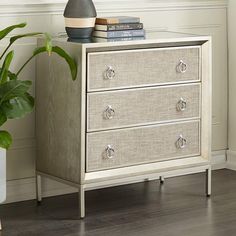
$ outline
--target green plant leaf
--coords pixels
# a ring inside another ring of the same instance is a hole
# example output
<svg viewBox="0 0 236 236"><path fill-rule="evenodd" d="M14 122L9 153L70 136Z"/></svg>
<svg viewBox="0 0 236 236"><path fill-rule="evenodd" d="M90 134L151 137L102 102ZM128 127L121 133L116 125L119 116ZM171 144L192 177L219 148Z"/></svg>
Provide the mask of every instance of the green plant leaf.
<svg viewBox="0 0 236 236"><path fill-rule="evenodd" d="M17 75L16 74L11 72L12 71L8 71L8 76L10 80L16 80L17 79Z"/></svg>
<svg viewBox="0 0 236 236"><path fill-rule="evenodd" d="M34 99L30 94L26 93L25 94L19 97L14 98L2 104L2 108L8 119L22 118L23 117L27 114L31 112L33 112L32 111L34 107Z"/></svg>
<svg viewBox="0 0 236 236"><path fill-rule="evenodd" d="M10 80L16 80L17 79L17 75L16 74L11 72L11 71L8 70L7 76L9 79ZM2 68L0 68L0 73L1 75Z"/></svg>
<svg viewBox="0 0 236 236"><path fill-rule="evenodd" d="M8 71L14 55L14 51L10 51L6 56L3 63L0 74L0 84L6 82L8 77Z"/></svg>
<svg viewBox="0 0 236 236"><path fill-rule="evenodd" d="M7 117L5 113L0 109L0 127L7 121Z"/></svg>
<svg viewBox="0 0 236 236"><path fill-rule="evenodd" d="M45 44L46 50L48 53L50 57L52 50L52 44L51 35L50 35L47 33L43 34L45 35L45 42L46 40Z"/></svg>
<svg viewBox="0 0 236 236"><path fill-rule="evenodd" d="M25 34L17 35L10 38L10 45L11 45L17 40L22 38L31 37L42 35L44 34L40 32L32 32L34 33L29 33Z"/></svg>
<svg viewBox="0 0 236 236"><path fill-rule="evenodd" d="M61 48L57 46L54 46L52 49L53 52L58 54L60 57L64 58L68 65L69 65L71 73L72 80L76 80L77 74L77 65L74 59L69 56L71 55L69 55Z"/></svg>
<svg viewBox="0 0 236 236"><path fill-rule="evenodd" d="M57 54L64 59L67 63L70 69L72 80L76 80L77 76L77 65L74 59L61 48L57 46L53 46L51 51ZM40 54L48 51L46 47L39 47L34 50L33 54L25 63L16 74L18 76L25 66L36 56Z"/></svg>
<svg viewBox="0 0 236 236"><path fill-rule="evenodd" d="M6 28L0 31L0 40L7 36L10 32L17 28L24 28L26 25L26 23L20 23L22 24L13 25Z"/></svg>
<svg viewBox="0 0 236 236"><path fill-rule="evenodd" d="M12 143L12 138L10 134L6 131L0 131L0 147L4 148L5 149L9 149L9 148Z"/></svg>
<svg viewBox="0 0 236 236"><path fill-rule="evenodd" d="M14 98L23 96L29 89L32 83L31 81L12 80L11 80L9 81L8 81L3 84L1 84L0 89L0 106L5 101L7 101Z"/></svg>
<svg viewBox="0 0 236 236"><path fill-rule="evenodd" d="M8 45L5 49L1 56L0 55L0 60L2 59L5 54L14 42L19 39L23 38L36 36L43 35L43 33L39 32L33 32L35 33L30 33L17 35L10 38L10 41Z"/></svg>
<svg viewBox="0 0 236 236"><path fill-rule="evenodd" d="M57 54L61 57L64 58L68 65L70 69L71 73L72 80L75 80L77 76L77 66L75 60L68 55L63 49L57 46L53 46L52 48L52 52L56 53ZM36 48L34 51L33 55L35 56L43 52L45 52L47 51L45 47L39 47L41 48Z"/></svg>

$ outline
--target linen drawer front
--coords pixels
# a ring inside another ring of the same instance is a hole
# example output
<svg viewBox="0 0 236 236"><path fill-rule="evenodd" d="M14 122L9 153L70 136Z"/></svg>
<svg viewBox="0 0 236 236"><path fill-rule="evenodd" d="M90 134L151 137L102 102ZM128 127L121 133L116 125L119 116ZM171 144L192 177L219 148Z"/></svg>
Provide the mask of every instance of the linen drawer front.
<svg viewBox="0 0 236 236"><path fill-rule="evenodd" d="M88 91L105 90L120 88L135 87L161 84L168 83L177 83L193 81L198 81L200 76L199 70L200 64L199 56L200 56L200 47L186 47L184 48L149 49L137 50L130 50L113 52L89 53L88 56Z"/></svg>
<svg viewBox="0 0 236 236"><path fill-rule="evenodd" d="M89 93L87 96L88 108L87 131L105 130L114 128L127 127L136 125L157 123L160 122L191 118L199 118L200 114L199 115L201 85L198 82L197 84L179 85L138 89L131 89L116 91Z"/></svg>
<svg viewBox="0 0 236 236"><path fill-rule="evenodd" d="M193 121L189 122L186 122L171 124L147 126L136 128L132 128L120 130L107 131L91 133L87 133L87 159L86 163L87 167L87 172L97 171L102 170L147 163L190 156L198 155L200 154L199 141L200 134L199 127L199 121Z"/></svg>

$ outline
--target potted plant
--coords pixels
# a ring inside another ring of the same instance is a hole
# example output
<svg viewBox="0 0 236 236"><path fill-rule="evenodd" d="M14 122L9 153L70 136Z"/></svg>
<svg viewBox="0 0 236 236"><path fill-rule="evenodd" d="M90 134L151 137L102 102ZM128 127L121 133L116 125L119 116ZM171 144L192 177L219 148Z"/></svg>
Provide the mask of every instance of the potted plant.
<svg viewBox="0 0 236 236"><path fill-rule="evenodd" d="M6 150L11 146L12 142L12 138L9 132L2 129L2 127L8 119L16 119L21 118L32 111L34 107L34 98L30 95L29 90L31 86L31 81L27 80L20 80L19 76L24 67L36 56L41 53L47 52L49 56L53 53L55 53L62 57L68 65L70 69L72 79L75 80L77 75L77 66L75 61L61 48L57 46L53 46L51 41L51 37L46 33L40 33L32 33L22 34L10 37L9 42L5 49L1 52L0 50L0 203L5 202L6 194ZM10 66L14 57L14 50L11 49L12 44L19 39L27 37L33 37L35 36L43 36L45 39L45 46L36 48L33 52L29 59L23 64L17 72L10 71ZM26 25L26 23L20 23L22 24L14 25L10 26L0 31L0 41L6 37L12 31L17 28L24 28ZM1 223L0 226L1 229Z"/></svg>

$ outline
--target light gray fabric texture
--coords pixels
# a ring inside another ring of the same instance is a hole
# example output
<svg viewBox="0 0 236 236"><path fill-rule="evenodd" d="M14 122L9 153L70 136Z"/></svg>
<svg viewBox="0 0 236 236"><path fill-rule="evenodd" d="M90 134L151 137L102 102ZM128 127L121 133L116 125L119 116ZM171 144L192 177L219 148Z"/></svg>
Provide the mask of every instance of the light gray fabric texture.
<svg viewBox="0 0 236 236"><path fill-rule="evenodd" d="M175 159L190 155L192 156L200 154L200 148L199 139L200 135L199 130L199 121L191 121L193 122L188 122L172 124L151 126L110 131L98 132L87 134L87 171L89 172L99 170L115 168L123 166L129 166L143 163L147 163L170 159ZM176 142L181 134L187 141L186 147L182 149L178 149L176 146ZM114 158L110 159L106 158L106 149L107 145L111 145L115 152L114 154Z"/></svg>
<svg viewBox="0 0 236 236"><path fill-rule="evenodd" d="M184 119L193 117L198 118L200 115L200 84L192 84L184 86L180 85L176 86L158 87L142 89L132 89L112 92L96 93L90 93L87 100L88 104L88 120L87 118L88 126L88 131L101 130L144 124L149 124L159 122ZM186 102L186 110L182 111L177 111L177 104L182 97ZM113 119L106 119L106 108L110 105L115 112Z"/></svg>
<svg viewBox="0 0 236 236"><path fill-rule="evenodd" d="M161 50L153 49L136 50L119 52L97 53L88 53L88 91L110 89L131 87L132 86L138 86L180 82L187 81L193 81L200 80L199 75L199 64L200 48L183 48L179 49L165 49ZM115 78L110 80L104 78L104 74L109 65L115 70ZM184 73L180 73L176 70L180 60L187 64L187 71Z"/></svg>

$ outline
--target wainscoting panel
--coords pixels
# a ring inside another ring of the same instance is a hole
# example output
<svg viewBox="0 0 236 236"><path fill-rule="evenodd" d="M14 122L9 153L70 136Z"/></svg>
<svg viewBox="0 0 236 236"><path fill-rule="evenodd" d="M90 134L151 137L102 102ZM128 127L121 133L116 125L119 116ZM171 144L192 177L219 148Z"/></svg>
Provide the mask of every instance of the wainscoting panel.
<svg viewBox="0 0 236 236"><path fill-rule="evenodd" d="M216 1L210 0L167 0L94 0L99 16L118 15L123 15L140 16L142 21L147 31L157 30L162 31L170 30L196 34L203 34L212 35L213 39L213 143L213 150L223 150L227 149L227 25L227 5L226 0L220 0ZM8 151L7 158L8 196L7 201L10 202L20 200L30 199L34 197L35 151L35 116L34 113L21 120L10 121L5 127L13 134L14 140L12 148ZM14 33L36 31L50 32L52 35L64 34L64 20L62 15L66 0L14 0L7 1L5 0L0 2L0 28L21 22L27 22L29 26L21 31L17 31ZM12 67L13 70L17 70L25 59L29 57L36 46L36 40L32 39L18 41L14 47L17 56ZM54 183L47 184L45 181L46 196L55 194L59 194L74 191L69 188L64 186L58 185L54 188ZM35 81L35 62L33 61L22 73L21 78ZM220 167L224 167L222 155L214 155ZM0 50L6 45L6 41L0 41ZM25 187L20 188L21 182ZM62 191L60 188L67 189ZM34 95L34 87L32 91Z"/></svg>
<svg viewBox="0 0 236 236"><path fill-rule="evenodd" d="M236 1L234 0L229 0L228 21L228 28L229 50L229 123L228 128L229 126L228 142L229 150L234 152L234 155L230 155L230 156L234 156L230 161L232 161L234 157L236 162L236 155L235 156L236 151L236 91L236 59L236 43L235 45L236 37L235 25L236 15ZM235 163L234 162L235 168L236 171L236 163Z"/></svg>

